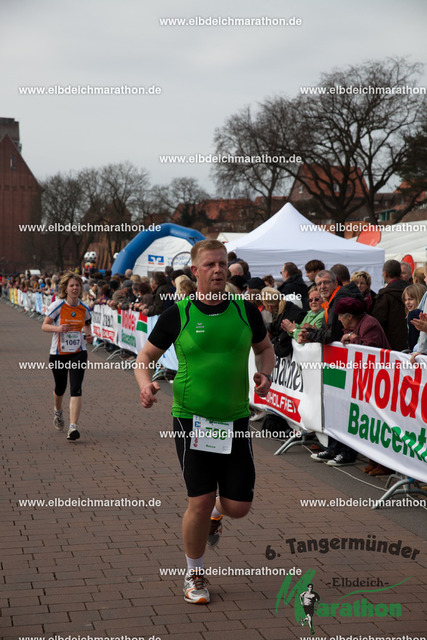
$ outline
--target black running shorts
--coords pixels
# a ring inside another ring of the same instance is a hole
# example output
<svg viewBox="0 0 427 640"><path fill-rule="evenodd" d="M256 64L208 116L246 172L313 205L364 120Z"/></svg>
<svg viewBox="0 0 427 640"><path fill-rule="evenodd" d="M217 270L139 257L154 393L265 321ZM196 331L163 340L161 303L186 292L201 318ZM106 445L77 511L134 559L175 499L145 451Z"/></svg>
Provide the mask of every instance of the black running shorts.
<svg viewBox="0 0 427 640"><path fill-rule="evenodd" d="M255 479L255 471L251 440L250 436L234 438L231 454L223 454L201 451L190 449L191 438L189 435L193 428L192 419L174 417L173 422L176 447L189 497L196 497L218 491L219 496L232 500L246 502L252 502L253 498ZM249 432L249 426L248 417L237 419L233 424L234 431Z"/></svg>
<svg viewBox="0 0 427 640"><path fill-rule="evenodd" d="M53 374L55 383L55 387L54 391L57 396L63 396L66 390L68 376L70 381L70 397L80 397L82 394L82 385L88 356L86 351L81 351L76 353L56 355L49 355L49 361Z"/></svg>

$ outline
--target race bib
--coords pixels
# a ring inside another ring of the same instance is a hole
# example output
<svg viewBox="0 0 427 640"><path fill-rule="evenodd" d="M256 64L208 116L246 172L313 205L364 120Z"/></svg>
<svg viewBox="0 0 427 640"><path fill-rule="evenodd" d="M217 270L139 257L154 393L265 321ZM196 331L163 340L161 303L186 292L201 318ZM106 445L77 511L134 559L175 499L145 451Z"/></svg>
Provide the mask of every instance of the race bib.
<svg viewBox="0 0 427 640"><path fill-rule="evenodd" d="M193 416L193 429L190 448L194 450L205 451L213 453L230 454L232 449L233 433L233 422L226 422L211 420L198 416Z"/></svg>
<svg viewBox="0 0 427 640"><path fill-rule="evenodd" d="M78 351L81 347L81 332L73 331L68 332L60 334L60 348L61 352L66 353L72 353Z"/></svg>

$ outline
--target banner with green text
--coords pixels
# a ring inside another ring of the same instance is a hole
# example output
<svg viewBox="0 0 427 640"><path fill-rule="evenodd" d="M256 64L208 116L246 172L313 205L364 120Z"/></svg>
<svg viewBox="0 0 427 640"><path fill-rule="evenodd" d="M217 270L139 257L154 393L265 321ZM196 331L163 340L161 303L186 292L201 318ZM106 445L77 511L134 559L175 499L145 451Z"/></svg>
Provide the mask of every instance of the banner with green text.
<svg viewBox="0 0 427 640"><path fill-rule="evenodd" d="M426 438L427 416L427 357L418 357L419 364L412 365L407 354L357 345L351 345L347 348L336 343L324 346L323 391L325 433L333 437L379 463L407 476L427 482L427 453Z"/></svg>

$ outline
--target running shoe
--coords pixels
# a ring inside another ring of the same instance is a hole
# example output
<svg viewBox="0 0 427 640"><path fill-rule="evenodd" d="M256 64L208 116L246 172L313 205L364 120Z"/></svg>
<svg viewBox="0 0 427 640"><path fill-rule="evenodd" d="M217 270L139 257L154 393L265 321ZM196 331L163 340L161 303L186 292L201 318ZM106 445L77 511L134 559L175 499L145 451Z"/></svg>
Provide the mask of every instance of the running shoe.
<svg viewBox="0 0 427 640"><path fill-rule="evenodd" d="M260 410L250 416L249 421L252 422L258 421L261 420L267 416L268 412L264 410Z"/></svg>
<svg viewBox="0 0 427 640"><path fill-rule="evenodd" d="M184 589L183 587L185 601L194 604L206 604L210 602L210 595L206 585L208 583L207 579L196 570L193 569L186 574L184 581Z"/></svg>
<svg viewBox="0 0 427 640"><path fill-rule="evenodd" d="M354 459L350 459L350 458L341 453L341 454L336 455L333 459L329 460L326 464L330 466L344 466L353 465L355 461Z"/></svg>
<svg viewBox="0 0 427 640"><path fill-rule="evenodd" d="M165 367L161 366L159 367L158 367L152 376L152 380L153 382L160 379L166 379L166 374L167 370Z"/></svg>
<svg viewBox="0 0 427 640"><path fill-rule="evenodd" d="M67 440L68 439L72 441L76 440L80 438L80 434L76 426L72 425L70 425L67 436Z"/></svg>
<svg viewBox="0 0 427 640"><path fill-rule="evenodd" d="M64 429L65 423L63 418L63 414L62 410L59 412L57 414L55 410L54 413L54 418L53 422L54 426L58 431L62 431Z"/></svg>
<svg viewBox="0 0 427 640"><path fill-rule="evenodd" d="M208 537L207 542L208 547L213 548L217 546L219 542L220 537L222 533L222 520L223 516L222 515L218 518L211 518L210 525L210 529Z"/></svg>
<svg viewBox="0 0 427 640"><path fill-rule="evenodd" d="M314 453L310 456L313 460L321 462L326 462L332 460L336 457L336 455L326 450L316 454Z"/></svg>

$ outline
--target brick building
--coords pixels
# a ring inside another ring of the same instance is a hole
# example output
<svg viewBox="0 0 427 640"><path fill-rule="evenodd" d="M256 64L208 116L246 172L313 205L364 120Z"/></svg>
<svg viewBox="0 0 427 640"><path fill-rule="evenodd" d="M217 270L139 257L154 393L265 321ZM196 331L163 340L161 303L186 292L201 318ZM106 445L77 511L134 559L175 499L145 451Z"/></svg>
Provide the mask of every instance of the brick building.
<svg viewBox="0 0 427 640"><path fill-rule="evenodd" d="M331 166L329 174L320 166L302 164L291 188L289 196L289 200L297 209L301 213L316 223L323 223L332 222L331 215L322 205L315 195L321 196L332 205L337 199L341 189L341 184L345 181L341 167ZM368 191L367 185L361 174L360 169L352 167L349 172L346 189L345 198L351 200L351 205L358 207L347 217L348 221L368 219L367 207L363 204L364 194L360 181L364 184L364 189Z"/></svg>
<svg viewBox="0 0 427 640"><path fill-rule="evenodd" d="M19 135L19 123L12 118L0 118L0 270L4 273L12 273L36 266L34 263L39 253L38 247L39 233L20 231L19 225L40 223L41 215L41 188L22 156Z"/></svg>

